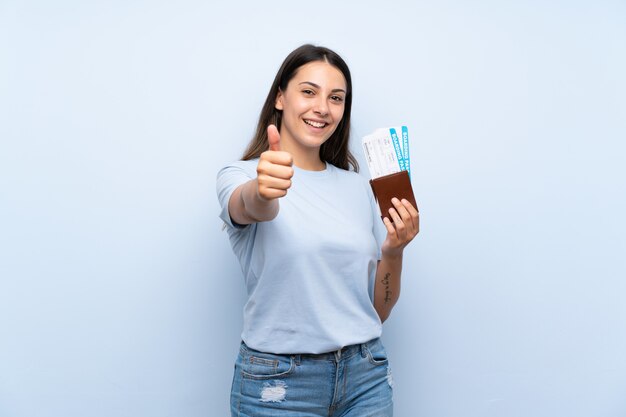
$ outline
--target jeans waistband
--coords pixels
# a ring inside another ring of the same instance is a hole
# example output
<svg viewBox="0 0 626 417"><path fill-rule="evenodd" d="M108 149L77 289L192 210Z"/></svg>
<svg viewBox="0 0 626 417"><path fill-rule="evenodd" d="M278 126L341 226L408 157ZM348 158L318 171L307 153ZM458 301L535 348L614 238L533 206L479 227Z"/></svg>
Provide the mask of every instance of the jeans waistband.
<svg viewBox="0 0 626 417"><path fill-rule="evenodd" d="M295 354L272 354L275 355L295 358L297 363L300 363L302 359L323 360L331 360L338 361L349 358L357 354L360 354L364 357L366 357L368 348L379 342L380 338L376 338L367 342L358 344L349 345L337 350L316 354L307 353ZM249 351L254 351L254 349L249 348L242 340L242 346Z"/></svg>
<svg viewBox="0 0 626 417"><path fill-rule="evenodd" d="M366 345L371 342L368 342L360 344L349 345L337 350L319 354L305 354L295 355L304 358L316 359L321 360L334 360L338 361L344 358L348 358L353 356L356 354L360 354L365 357L366 355Z"/></svg>

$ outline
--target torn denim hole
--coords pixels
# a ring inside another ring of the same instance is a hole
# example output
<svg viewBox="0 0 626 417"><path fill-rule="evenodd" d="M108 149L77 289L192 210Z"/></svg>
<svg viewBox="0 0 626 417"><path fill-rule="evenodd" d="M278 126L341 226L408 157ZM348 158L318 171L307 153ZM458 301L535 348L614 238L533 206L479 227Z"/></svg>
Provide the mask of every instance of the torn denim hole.
<svg viewBox="0 0 626 417"><path fill-rule="evenodd" d="M387 381L389 386L393 389L394 387L394 383L392 374L391 369L388 365L387 370Z"/></svg>
<svg viewBox="0 0 626 417"><path fill-rule="evenodd" d="M281 402L285 400L287 386L284 381L276 380L272 382L265 382L262 389L260 402Z"/></svg>

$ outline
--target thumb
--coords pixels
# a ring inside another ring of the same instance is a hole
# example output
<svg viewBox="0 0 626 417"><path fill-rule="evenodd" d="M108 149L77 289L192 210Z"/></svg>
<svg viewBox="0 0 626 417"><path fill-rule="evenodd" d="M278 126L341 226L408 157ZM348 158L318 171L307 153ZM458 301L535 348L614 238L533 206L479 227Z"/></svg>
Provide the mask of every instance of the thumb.
<svg viewBox="0 0 626 417"><path fill-rule="evenodd" d="M275 125L271 124L270 124L267 129L269 148L269 150L274 151L279 151L281 150L280 141L280 135Z"/></svg>

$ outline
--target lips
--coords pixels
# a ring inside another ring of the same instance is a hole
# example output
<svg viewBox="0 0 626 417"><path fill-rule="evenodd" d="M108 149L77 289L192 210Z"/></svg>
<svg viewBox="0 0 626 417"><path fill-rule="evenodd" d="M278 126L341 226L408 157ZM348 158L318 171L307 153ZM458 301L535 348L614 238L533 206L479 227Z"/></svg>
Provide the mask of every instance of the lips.
<svg viewBox="0 0 626 417"><path fill-rule="evenodd" d="M323 128L328 125L324 122L320 122L308 119L304 119L304 122L309 125L316 128Z"/></svg>

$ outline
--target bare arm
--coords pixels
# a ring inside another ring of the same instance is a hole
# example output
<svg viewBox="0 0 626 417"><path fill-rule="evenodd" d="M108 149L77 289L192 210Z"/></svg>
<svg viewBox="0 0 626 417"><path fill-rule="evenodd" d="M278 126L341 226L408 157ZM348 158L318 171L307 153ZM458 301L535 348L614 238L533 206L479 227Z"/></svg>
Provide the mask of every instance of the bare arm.
<svg viewBox="0 0 626 417"><path fill-rule="evenodd" d="M382 247L382 257L378 264L375 278L374 301L374 306L382 322L388 318L400 295L402 263L403 259L403 250L419 232L419 212L406 200L393 199L392 202L395 208L390 209L389 213L393 223L386 216L383 220L388 232L387 237Z"/></svg>
<svg viewBox="0 0 626 417"><path fill-rule="evenodd" d="M230 216L234 222L242 225L271 220L278 214L279 208L278 200L264 200L258 193L258 183L257 179L253 179L235 189L230 198L228 207Z"/></svg>
<svg viewBox="0 0 626 417"><path fill-rule="evenodd" d="M387 319L396 303L399 298L401 283L402 255L395 258L383 256L378 265L376 275L374 298L374 302L375 308L382 322Z"/></svg>

